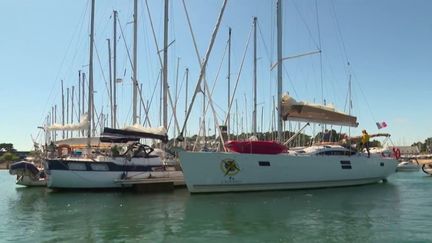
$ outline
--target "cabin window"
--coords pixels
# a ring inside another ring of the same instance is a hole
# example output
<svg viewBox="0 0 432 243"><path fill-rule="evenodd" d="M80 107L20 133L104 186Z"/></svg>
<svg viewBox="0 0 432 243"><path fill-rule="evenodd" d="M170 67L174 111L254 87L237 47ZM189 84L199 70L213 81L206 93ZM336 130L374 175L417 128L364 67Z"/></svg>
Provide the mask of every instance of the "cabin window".
<svg viewBox="0 0 432 243"><path fill-rule="evenodd" d="M268 161L259 161L259 166L270 166L270 162Z"/></svg>
<svg viewBox="0 0 432 243"><path fill-rule="evenodd" d="M344 169L352 169L351 162L347 160L342 160L341 162L340 160L341 166L341 168Z"/></svg>
<svg viewBox="0 0 432 243"><path fill-rule="evenodd" d="M93 163L91 165L91 169L94 171L109 171L109 168L107 164L103 163L99 164Z"/></svg>
<svg viewBox="0 0 432 243"><path fill-rule="evenodd" d="M317 153L317 155L337 156L350 155L354 155L355 153L355 151L336 150L331 150L333 151L325 151Z"/></svg>
<svg viewBox="0 0 432 243"><path fill-rule="evenodd" d="M85 163L77 163L71 162L73 163L68 163L68 166L69 170L83 171L87 170Z"/></svg>

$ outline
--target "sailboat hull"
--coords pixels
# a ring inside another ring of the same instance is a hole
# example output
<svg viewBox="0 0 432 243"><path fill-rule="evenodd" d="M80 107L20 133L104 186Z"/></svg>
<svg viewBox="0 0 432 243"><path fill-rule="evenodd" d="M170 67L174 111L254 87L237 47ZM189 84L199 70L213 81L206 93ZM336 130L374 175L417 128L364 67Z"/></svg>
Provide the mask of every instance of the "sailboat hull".
<svg viewBox="0 0 432 243"><path fill-rule="evenodd" d="M391 158L375 157L368 158L360 155L348 156L298 156L286 154L272 155L225 153L188 152L183 150L180 154L180 160L188 190L193 193L210 192L251 191L274 190L331 187L359 185L378 182L396 172L397 161Z"/></svg>
<svg viewBox="0 0 432 243"><path fill-rule="evenodd" d="M101 161L75 160L47 160L45 163L45 170L47 174L47 185L49 188L64 189L88 189L117 188L132 187L134 183L128 183L131 181L162 178L178 178L182 176L182 173L178 171L169 171L165 170L161 163L159 158L155 158L153 162L149 160L146 164L136 164L123 160L115 161Z"/></svg>

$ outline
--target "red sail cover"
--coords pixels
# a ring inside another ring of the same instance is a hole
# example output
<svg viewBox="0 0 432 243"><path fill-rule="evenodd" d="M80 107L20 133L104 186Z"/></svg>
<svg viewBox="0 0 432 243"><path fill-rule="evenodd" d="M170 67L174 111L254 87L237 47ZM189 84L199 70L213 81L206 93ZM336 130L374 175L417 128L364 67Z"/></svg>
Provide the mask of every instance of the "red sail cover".
<svg viewBox="0 0 432 243"><path fill-rule="evenodd" d="M287 147L277 142L273 141L229 141L225 143L225 147L226 147L231 151L241 153L264 154L278 154L287 151Z"/></svg>

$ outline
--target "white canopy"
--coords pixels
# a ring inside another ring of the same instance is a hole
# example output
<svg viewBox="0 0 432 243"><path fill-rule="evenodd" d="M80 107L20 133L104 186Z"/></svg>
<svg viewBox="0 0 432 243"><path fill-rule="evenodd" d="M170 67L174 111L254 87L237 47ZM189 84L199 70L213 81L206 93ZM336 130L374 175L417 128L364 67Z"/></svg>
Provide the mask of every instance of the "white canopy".
<svg viewBox="0 0 432 243"><path fill-rule="evenodd" d="M357 127L358 125L356 117L335 110L334 106L326 105L328 106L317 104L301 102L298 102L287 94L283 94L282 99L281 110L282 120L290 120L308 122L313 122L326 124L341 125L346 126Z"/></svg>

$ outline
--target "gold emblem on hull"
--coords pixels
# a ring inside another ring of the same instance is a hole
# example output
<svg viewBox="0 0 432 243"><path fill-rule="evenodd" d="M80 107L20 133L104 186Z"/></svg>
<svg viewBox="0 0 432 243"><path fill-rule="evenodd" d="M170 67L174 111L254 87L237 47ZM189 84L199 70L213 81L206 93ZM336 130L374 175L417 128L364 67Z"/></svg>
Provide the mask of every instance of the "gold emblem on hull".
<svg viewBox="0 0 432 243"><path fill-rule="evenodd" d="M221 169L224 173L224 176L233 176L240 172L240 169L237 163L232 159L225 159L221 161Z"/></svg>

